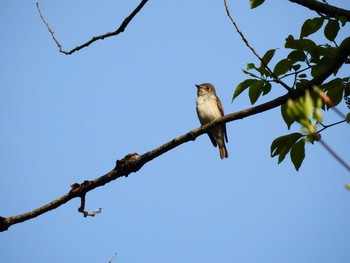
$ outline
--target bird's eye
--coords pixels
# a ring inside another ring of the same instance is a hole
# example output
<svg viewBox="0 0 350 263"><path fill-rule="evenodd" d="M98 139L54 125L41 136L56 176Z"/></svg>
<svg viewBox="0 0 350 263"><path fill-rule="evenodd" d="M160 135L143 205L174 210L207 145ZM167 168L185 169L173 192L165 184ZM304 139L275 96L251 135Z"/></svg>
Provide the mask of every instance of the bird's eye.
<svg viewBox="0 0 350 263"><path fill-rule="evenodd" d="M208 91L210 90L210 87L205 87L205 90Z"/></svg>

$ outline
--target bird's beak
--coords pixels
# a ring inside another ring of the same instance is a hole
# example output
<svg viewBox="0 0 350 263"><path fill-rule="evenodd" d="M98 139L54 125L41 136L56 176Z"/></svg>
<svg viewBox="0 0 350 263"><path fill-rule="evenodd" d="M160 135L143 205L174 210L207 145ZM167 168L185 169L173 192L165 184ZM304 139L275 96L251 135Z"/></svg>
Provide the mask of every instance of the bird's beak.
<svg viewBox="0 0 350 263"><path fill-rule="evenodd" d="M197 88L198 90L200 87L200 85L195 84L195 85Z"/></svg>

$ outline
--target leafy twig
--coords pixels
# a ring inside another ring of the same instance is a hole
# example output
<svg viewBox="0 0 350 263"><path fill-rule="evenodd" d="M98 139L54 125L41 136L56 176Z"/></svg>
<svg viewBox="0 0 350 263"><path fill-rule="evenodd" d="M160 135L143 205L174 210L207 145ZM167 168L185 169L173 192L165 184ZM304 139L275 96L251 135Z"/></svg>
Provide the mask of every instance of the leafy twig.
<svg viewBox="0 0 350 263"><path fill-rule="evenodd" d="M260 61L262 64L266 69L273 77L275 82L283 86L287 91L291 91L293 89L290 87L274 74L273 72L268 66L262 58L249 43L245 36L244 35L241 31L232 17L228 6L226 0L224 0L224 3L227 14L235 28L238 33L241 37L241 38L246 45Z"/></svg>

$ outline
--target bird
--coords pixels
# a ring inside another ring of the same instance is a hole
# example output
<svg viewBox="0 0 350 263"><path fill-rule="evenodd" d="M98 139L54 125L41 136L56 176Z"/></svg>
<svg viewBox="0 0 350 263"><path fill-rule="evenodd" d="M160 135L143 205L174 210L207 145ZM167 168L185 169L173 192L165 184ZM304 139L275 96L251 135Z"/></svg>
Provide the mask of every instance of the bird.
<svg viewBox="0 0 350 263"><path fill-rule="evenodd" d="M197 90L196 109L199 120L202 126L213 121L218 118L224 116L224 111L220 100L216 94L216 91L213 85L209 83L203 83L198 85L196 83ZM221 159L228 158L228 152L226 148L225 141L228 143L227 133L226 128L226 124L224 123L209 131L208 135L214 147L219 147L220 157Z"/></svg>

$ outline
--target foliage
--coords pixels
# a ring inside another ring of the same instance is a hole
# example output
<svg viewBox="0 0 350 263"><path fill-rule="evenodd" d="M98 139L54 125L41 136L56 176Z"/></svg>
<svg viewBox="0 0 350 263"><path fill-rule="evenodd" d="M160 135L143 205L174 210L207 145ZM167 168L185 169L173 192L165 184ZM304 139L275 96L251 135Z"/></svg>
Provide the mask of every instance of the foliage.
<svg viewBox="0 0 350 263"><path fill-rule="evenodd" d="M327 66L334 58L338 50L342 45L346 39L342 39L339 45L337 38L339 34L340 30L344 30L348 24L347 18L341 17L332 17L319 14L320 16L308 19L302 24L299 37L290 35L286 38L284 47L288 55L271 65L278 49L269 49L260 59L260 66L249 62L243 72L248 78L239 83L235 89L233 94L232 101L240 95L247 89L251 104L255 104L261 96L269 94L273 87L277 84L282 84L288 91L303 90L304 84L322 73ZM350 76L340 77L336 77L339 69L336 69L333 73L334 78L311 90L307 90L303 96L298 99L289 99L287 103L281 106L281 115L289 130L294 123L299 123L302 127L301 132L295 132L276 138L271 145L271 157L278 157L278 163L282 162L289 152L293 165L298 171L305 157L305 143L308 142L312 143L316 140L320 139L320 135L318 131L318 125L322 120L322 115L329 109L344 101L350 110ZM316 33L321 34L325 43L316 43L311 37ZM250 0L251 9L263 4L264 0ZM286 80L292 84L288 87L285 83Z"/></svg>
<svg viewBox="0 0 350 263"><path fill-rule="evenodd" d="M278 163L281 163L284 159L287 153L290 153L291 160L296 170L298 171L305 157L305 142L313 142L320 139L320 136L317 132L317 123L322 122L322 115L319 109L324 105L320 95L320 91L318 89L313 91L313 95L308 91L306 91L305 96L301 97L297 100L288 99L288 102L281 107L282 111L282 115L289 128L292 123L297 122L303 126L302 133L293 133L276 138L271 145L271 157L278 156Z"/></svg>
<svg viewBox="0 0 350 263"><path fill-rule="evenodd" d="M250 6L251 8L255 8L262 4L265 0L250 0Z"/></svg>

